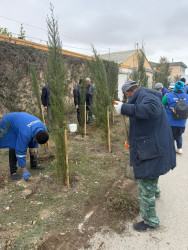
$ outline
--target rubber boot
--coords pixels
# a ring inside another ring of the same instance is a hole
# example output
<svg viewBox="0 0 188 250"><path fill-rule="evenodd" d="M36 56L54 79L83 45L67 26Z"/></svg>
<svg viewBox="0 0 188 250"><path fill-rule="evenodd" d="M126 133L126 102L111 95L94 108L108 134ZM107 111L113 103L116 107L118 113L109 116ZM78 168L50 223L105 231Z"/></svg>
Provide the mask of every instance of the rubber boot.
<svg viewBox="0 0 188 250"><path fill-rule="evenodd" d="M30 152L30 168L33 170L43 170L46 168L42 166L38 166L37 159L37 153L33 152Z"/></svg>
<svg viewBox="0 0 188 250"><path fill-rule="evenodd" d="M16 156L15 151L14 149L9 149L9 164L10 168L11 180L16 181L20 180L21 178L17 173L17 160Z"/></svg>
<svg viewBox="0 0 188 250"><path fill-rule="evenodd" d="M14 149L9 149L9 159L10 173L12 174L17 172L17 160L16 156L15 151Z"/></svg>

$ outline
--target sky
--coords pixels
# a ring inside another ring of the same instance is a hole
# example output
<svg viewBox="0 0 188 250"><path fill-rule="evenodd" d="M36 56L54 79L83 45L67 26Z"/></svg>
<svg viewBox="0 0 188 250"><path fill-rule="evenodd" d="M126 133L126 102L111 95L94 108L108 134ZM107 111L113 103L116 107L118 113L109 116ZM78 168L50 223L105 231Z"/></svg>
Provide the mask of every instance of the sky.
<svg viewBox="0 0 188 250"><path fill-rule="evenodd" d="M149 61L159 62L160 57L166 57L171 62L184 62L188 67L188 0L128 0L49 0L0 0L0 27L7 28L9 32L12 32L15 37L19 34L21 23L23 23L23 27L25 31L26 39L34 42L46 44L47 39L47 26L46 19L50 14L50 1L54 7L54 14L58 21L59 32L62 43L64 49L88 55L92 55L92 44L100 55L111 52L134 50L139 43L140 48L143 43L146 56Z"/></svg>

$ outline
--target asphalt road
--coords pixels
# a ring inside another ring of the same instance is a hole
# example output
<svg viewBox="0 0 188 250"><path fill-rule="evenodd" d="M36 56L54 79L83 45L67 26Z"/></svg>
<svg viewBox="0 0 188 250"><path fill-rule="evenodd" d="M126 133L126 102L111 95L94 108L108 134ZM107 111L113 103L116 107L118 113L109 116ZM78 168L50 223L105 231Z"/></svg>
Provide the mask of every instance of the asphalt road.
<svg viewBox="0 0 188 250"><path fill-rule="evenodd" d="M160 198L156 200L157 213L160 220L160 228L156 231L148 231L143 233L135 232L132 228L132 223L127 223L127 229L124 234L120 235L113 233L104 234L102 233L96 233L90 242L92 247L89 249L96 250L127 250L131 249L148 250L153 250L158 249L163 250L188 250L188 128L183 135L183 155L177 155L177 164L176 168L165 175L159 178L159 185L161 190L161 194ZM138 222L141 218L137 218Z"/></svg>

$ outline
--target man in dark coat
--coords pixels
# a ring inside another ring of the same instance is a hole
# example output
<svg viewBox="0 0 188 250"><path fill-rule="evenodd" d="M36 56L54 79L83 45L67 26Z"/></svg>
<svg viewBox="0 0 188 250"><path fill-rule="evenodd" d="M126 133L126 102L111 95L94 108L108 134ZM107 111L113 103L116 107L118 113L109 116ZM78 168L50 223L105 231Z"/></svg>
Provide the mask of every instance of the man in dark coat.
<svg viewBox="0 0 188 250"><path fill-rule="evenodd" d="M80 88L82 83L82 79L80 79L78 85L74 88L73 93L74 98L74 102L77 112L77 119L80 124L80 112L79 108L80 104Z"/></svg>
<svg viewBox="0 0 188 250"><path fill-rule="evenodd" d="M86 81L87 82L86 93L86 109L88 114L87 119L87 123L90 123L91 122L92 114L92 107L93 99L94 91L94 87L91 83L91 79L90 78L86 78L85 82Z"/></svg>
<svg viewBox="0 0 188 250"><path fill-rule="evenodd" d="M133 166L135 179L138 179L138 196L141 214L143 221L134 224L133 226L136 231L145 231L149 229L156 229L159 225L159 220L156 214L155 202L155 198L159 176L167 173L170 169L174 169L176 165L176 156L173 138L167 115L161 100L161 94L157 91L145 88L139 88L135 81L127 81L122 87L122 92L128 99L128 103L124 104L121 102L117 102L118 104L114 106L117 112L130 117L130 130L129 134L130 152L130 165Z"/></svg>
<svg viewBox="0 0 188 250"><path fill-rule="evenodd" d="M45 110L47 111L48 124L48 130L50 130L52 122L52 120L50 110L50 90L48 85L44 86L42 89L41 100Z"/></svg>

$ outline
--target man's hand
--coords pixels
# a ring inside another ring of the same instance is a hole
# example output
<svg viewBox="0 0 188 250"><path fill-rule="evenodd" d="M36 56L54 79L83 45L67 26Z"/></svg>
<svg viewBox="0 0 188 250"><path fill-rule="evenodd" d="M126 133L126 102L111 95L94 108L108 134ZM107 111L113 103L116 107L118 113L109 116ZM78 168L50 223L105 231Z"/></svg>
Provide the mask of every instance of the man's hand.
<svg viewBox="0 0 188 250"><path fill-rule="evenodd" d="M47 110L47 106L44 106L44 109Z"/></svg>
<svg viewBox="0 0 188 250"><path fill-rule="evenodd" d="M114 105L115 108L117 113L120 114L121 114L121 108L123 103L119 101L114 101L115 104Z"/></svg>
<svg viewBox="0 0 188 250"><path fill-rule="evenodd" d="M30 176L31 178L31 175L29 171L28 170L24 170L26 171L23 171L23 179L26 181L30 180L29 179Z"/></svg>
<svg viewBox="0 0 188 250"><path fill-rule="evenodd" d="M80 108L78 107L80 106L76 105L76 109Z"/></svg>

